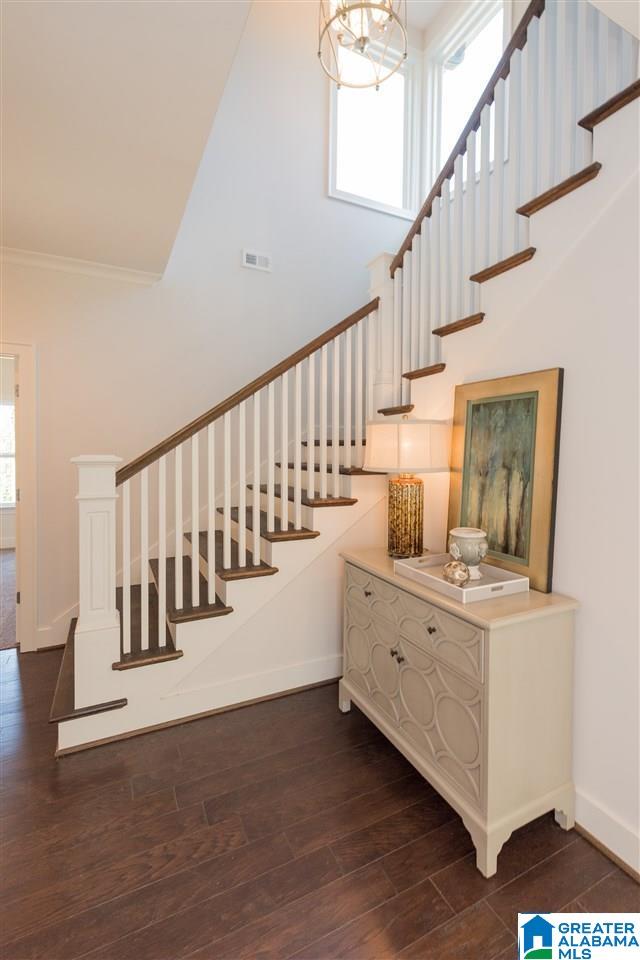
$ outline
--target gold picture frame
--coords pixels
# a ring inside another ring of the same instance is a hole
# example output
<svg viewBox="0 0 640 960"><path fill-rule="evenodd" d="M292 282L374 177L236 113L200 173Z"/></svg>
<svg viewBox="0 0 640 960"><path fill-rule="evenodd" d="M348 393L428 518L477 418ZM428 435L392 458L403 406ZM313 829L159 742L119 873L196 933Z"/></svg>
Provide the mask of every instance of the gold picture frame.
<svg viewBox="0 0 640 960"><path fill-rule="evenodd" d="M551 592L563 376L562 367L456 386L451 451L451 479L448 522L449 529L459 526L474 526L487 530L489 542L488 562L529 577L531 588L543 592Z"/></svg>

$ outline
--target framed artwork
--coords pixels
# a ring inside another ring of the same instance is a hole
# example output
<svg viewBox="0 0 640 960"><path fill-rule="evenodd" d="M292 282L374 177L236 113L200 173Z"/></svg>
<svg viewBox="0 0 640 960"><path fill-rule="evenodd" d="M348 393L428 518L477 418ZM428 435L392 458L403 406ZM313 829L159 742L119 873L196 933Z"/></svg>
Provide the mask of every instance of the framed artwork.
<svg viewBox="0 0 640 960"><path fill-rule="evenodd" d="M451 478L448 525L477 527L486 531L489 545L488 562L529 577L531 588L544 592L551 591L563 374L562 368L546 370L456 386L452 439Z"/></svg>

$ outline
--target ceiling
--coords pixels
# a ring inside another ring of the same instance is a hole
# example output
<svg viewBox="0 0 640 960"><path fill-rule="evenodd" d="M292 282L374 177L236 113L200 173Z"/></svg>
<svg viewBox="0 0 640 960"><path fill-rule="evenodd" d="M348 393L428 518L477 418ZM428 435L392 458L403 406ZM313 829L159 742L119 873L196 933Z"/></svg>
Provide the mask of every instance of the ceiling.
<svg viewBox="0 0 640 960"><path fill-rule="evenodd" d="M407 0L407 20L409 25L415 29L424 30L445 5L446 0Z"/></svg>
<svg viewBox="0 0 640 960"><path fill-rule="evenodd" d="M2 127L2 246L159 274L164 271L250 6L249 0L218 0L213 4L188 0L80 0L2 0Z"/></svg>

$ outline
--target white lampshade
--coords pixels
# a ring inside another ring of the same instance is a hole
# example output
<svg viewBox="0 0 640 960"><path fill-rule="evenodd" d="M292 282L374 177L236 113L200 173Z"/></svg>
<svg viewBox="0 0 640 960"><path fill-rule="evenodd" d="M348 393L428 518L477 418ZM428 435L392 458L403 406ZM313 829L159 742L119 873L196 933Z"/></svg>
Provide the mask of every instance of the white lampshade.
<svg viewBox="0 0 640 960"><path fill-rule="evenodd" d="M408 419L394 422L374 421L367 423L366 430L365 469L403 473L421 473L449 471L450 425L445 421Z"/></svg>

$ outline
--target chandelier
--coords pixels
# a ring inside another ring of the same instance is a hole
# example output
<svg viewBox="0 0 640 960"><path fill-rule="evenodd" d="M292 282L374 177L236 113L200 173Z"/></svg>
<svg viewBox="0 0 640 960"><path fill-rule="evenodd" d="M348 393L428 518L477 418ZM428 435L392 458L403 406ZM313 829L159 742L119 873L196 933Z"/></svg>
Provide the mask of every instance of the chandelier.
<svg viewBox="0 0 640 960"><path fill-rule="evenodd" d="M318 57L325 72L337 85L355 88L376 87L398 70L407 57L406 0L319 0L319 28Z"/></svg>

